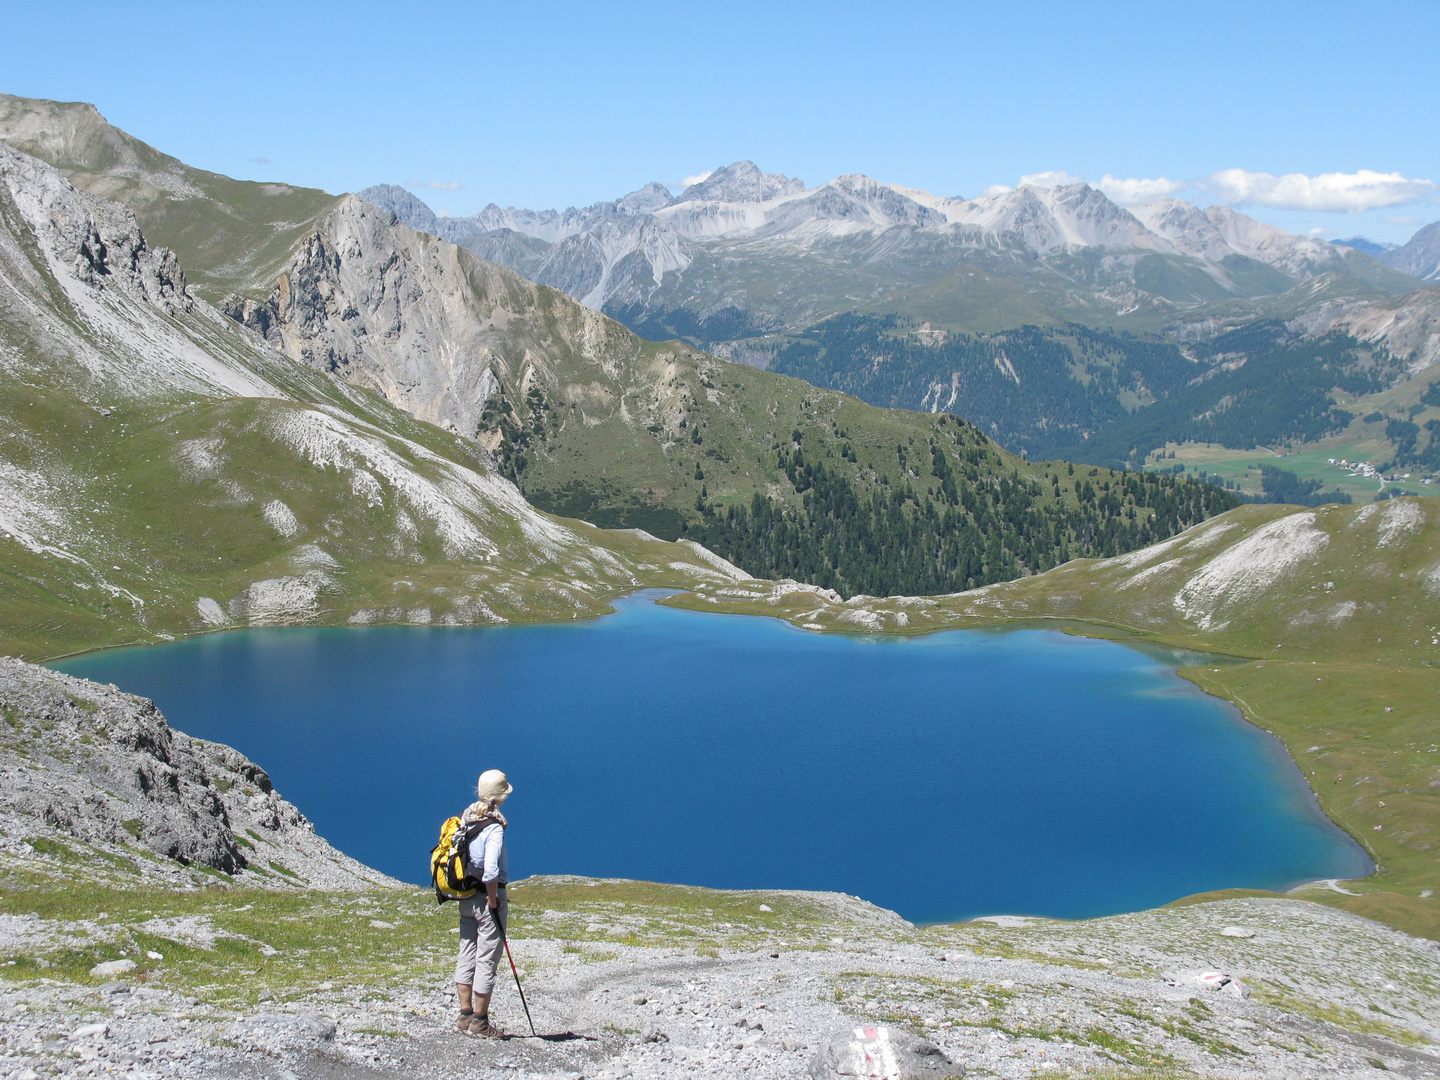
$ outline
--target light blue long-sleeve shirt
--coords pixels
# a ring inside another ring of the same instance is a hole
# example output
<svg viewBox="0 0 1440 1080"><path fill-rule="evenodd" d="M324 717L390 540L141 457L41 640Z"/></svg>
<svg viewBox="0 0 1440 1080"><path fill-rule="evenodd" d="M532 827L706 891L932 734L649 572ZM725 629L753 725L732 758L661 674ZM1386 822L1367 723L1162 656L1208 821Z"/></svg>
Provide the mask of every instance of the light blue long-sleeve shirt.
<svg viewBox="0 0 1440 1080"><path fill-rule="evenodd" d="M497 822L492 821L471 841L467 855L468 870L483 883L497 881L501 884L508 884L508 872L503 827Z"/></svg>

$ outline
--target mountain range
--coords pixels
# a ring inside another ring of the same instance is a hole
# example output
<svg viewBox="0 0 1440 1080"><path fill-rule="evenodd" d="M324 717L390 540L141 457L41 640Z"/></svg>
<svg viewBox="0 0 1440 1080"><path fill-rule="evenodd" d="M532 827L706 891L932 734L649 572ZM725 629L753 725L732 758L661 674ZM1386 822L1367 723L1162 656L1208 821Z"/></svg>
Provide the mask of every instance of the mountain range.
<svg viewBox="0 0 1440 1080"><path fill-rule="evenodd" d="M1432 271L1416 243L1372 258L1355 248L1286 232L1223 206L1201 208L1169 196L1124 208L1090 185L1028 186L974 199L949 198L851 173L815 187L742 161L717 170L677 195L655 182L614 201L558 212L488 206L471 217L439 218L405 188L383 184L360 193L416 229L434 233L571 295L652 337L677 337L707 347L804 328L840 311L887 309L945 323L949 329L1008 329L1022 321L1068 321L1139 328L1163 324L1196 305L1227 299L1278 295L1325 272L1384 293L1408 292ZM984 310L956 317L952 307L925 292L986 293Z"/></svg>
<svg viewBox="0 0 1440 1080"><path fill-rule="evenodd" d="M300 622L474 625L601 614L609 597L650 585L688 591L680 605L783 616L810 630L903 632L1043 618L1045 625L1231 653L1225 664L1186 674L1286 740L1328 810L1374 853L1378 875L1330 902L1434 934L1436 620L1439 520L1428 499L1349 507L1233 507L1234 496L1181 476L1017 456L957 416L870 405L837 389L714 357L683 341L646 341L607 315L421 228L369 199L231 179L190 167L113 128L90 106L0 97L0 650L33 657L245 626ZM714 220L717 240L688 237L696 265L732 271L767 243L792 260L796 236L942 243L964 235L1016 272L988 310L1006 325L986 334L917 322L908 312L856 308L778 335L770 356L832 376L932 366L917 384L865 392L921 393L924 408L966 410L998 386L1032 429L1064 422L1097 444L1152 416L1255 430L1348 417L1432 453L1437 376L1435 291L1358 252L1313 241L1262 243L1231 219L1203 214L1225 245L1244 232L1256 255L1185 253L1174 238L1082 190L1059 188L981 200L930 200L853 180L812 191L787 178L739 168L707 179L696 198L675 202L648 188L606 213L658 231L665 219ZM1073 322L1014 323L1001 302L1046 277L1134 273L1149 256L1231 283L1324 268L1282 292L1184 305L1148 294L1170 321L1152 335ZM755 236L727 239L729 208L762 208ZM1021 208L1003 232L956 216ZM97 738L96 714L72 697L74 731ZM131 791L106 816L132 839ZM935 286L930 299L978 304L981 293ZM595 229L550 242L511 229L516 245L581 241ZM832 253L816 273L861 274ZM1103 246L1105 236L1171 247ZM735 244L732 267L706 245ZM132 848L113 828L104 844Z"/></svg>
<svg viewBox="0 0 1440 1080"><path fill-rule="evenodd" d="M6 551L2 637L14 651L38 655L232 625L319 620L486 623L599 612L607 596L645 584L689 587L713 575L730 581L746 573L693 542L700 534L750 553L756 573L778 570L774 548L753 535L753 508L792 522L819 555L798 567L828 588L950 587L1037 571L1074 554L1112 554L1170 533L1229 505L1215 490L1165 477L1135 476L1111 498L1121 474L1097 469L1079 477L1011 455L954 418L878 408L782 375L728 363L681 343L648 343L603 314L399 220L366 200L272 184L244 183L189 167L113 128L89 105L0 98L0 357L8 392L0 406L9 436L0 449L0 543ZM828 526L817 487L848 508L847 528L874 531L877 521L950 521L940 578L919 546L870 553L867 566L811 542Z"/></svg>
<svg viewBox="0 0 1440 1080"><path fill-rule="evenodd" d="M442 218L402 187L367 188L360 195L418 230L441 236L602 310L654 341L673 339L891 407L955 412L1015 452L1135 467L1166 445L1213 443L1242 453L1260 445L1302 448L1338 445L1387 466L1440 470L1440 447L1424 395L1440 369L1440 306L1438 222L1391 251L1358 238L1337 243L1291 234L1223 206L1201 208L1168 196L1125 209L1085 183L1018 189L975 199L949 198L849 174L814 188L742 160L675 194L656 182L611 202L558 212L489 207L468 218Z"/></svg>
<svg viewBox="0 0 1440 1080"><path fill-rule="evenodd" d="M0 144L0 421L0 644L7 652L42 656L231 626L304 621L487 623L599 613L606 595L648 581L744 576L706 551L549 518L530 505L478 443L416 419L371 390L298 363L195 293L174 251L150 243L129 207L79 191L50 164Z"/></svg>

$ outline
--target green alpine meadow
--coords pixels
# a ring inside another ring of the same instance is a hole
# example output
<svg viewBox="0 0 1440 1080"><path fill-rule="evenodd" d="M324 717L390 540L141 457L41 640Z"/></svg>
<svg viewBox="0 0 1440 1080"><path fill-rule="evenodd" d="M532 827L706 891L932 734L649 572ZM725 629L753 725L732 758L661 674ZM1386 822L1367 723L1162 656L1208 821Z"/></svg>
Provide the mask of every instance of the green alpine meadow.
<svg viewBox="0 0 1440 1080"><path fill-rule="evenodd" d="M1165 12L765 7L386 10L321 3L288 9L16 8L0 46L16 94L0 94L0 1080L74 1077L383 1080L387 1078L1285 1080L1440 1075L1440 224L1423 49L1436 13L1409 1L1374 10ZM986 863L970 839L1039 807L1060 775L1084 796L1035 819L1055 845L1095 827L1153 847ZM1045 884L1013 907L938 925L981 907L882 908L881 883L990 884L1008 873ZM579 866L548 864L544 799L584 808ZM1193 878L1205 844L1232 845L1261 869ZM1149 806L1112 779L1148 769L1177 781ZM926 689L967 680L987 724ZM639 789L674 762L674 796L654 813ZM422 835L384 808L446 805ZM633 853L695 869L641 881ZM925 647L947 666L928 684L904 664ZM1358 55L1394 85L1383 98L1351 66ZM844 645L842 689L813 654ZM1102 895L1093 907L1054 907L1065 892ZM814 868L837 834L846 857ZM1236 805L1234 831L1203 829Z"/></svg>

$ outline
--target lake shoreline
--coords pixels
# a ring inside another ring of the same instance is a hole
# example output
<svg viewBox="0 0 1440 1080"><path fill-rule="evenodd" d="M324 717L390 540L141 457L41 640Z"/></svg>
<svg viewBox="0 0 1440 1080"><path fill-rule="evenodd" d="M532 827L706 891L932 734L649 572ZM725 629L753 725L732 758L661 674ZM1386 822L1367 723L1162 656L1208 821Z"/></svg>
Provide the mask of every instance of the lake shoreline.
<svg viewBox="0 0 1440 1080"><path fill-rule="evenodd" d="M1293 766L1293 760L1279 741L1253 725L1244 725L1252 734L1242 738L1229 749L1233 738L1240 737L1237 728L1235 736L1226 735L1211 751L1183 751L1184 740L1199 737L1200 730L1190 728L1202 715L1209 718L1204 721L1205 739L1218 738L1222 728L1214 727L1215 724L1230 725L1234 720L1244 720L1234 706L1205 693L1193 684L1175 679L1176 663L1197 658L1189 652L1179 657L1151 649L1121 647L1119 651L1105 653L1083 646L1077 638L1072 646L1063 645L1065 637L1054 633L1056 626L1021 627L999 625L987 628L997 634L992 638L988 632L975 636L973 627L958 628L959 636L947 643L937 638L933 646L924 646L917 652L902 648L900 652L892 651L913 636L850 634L832 635L790 634L792 627L784 625L784 620L702 620L692 623L693 614L675 609L661 602L660 591L642 591L617 600L621 622L614 624L614 632L625 637L614 637L611 633L596 637L595 630L604 620L552 622L531 627L470 628L467 635L437 633L450 627L337 627L258 628L248 634L206 635L204 639L176 643L163 653L151 649L135 650L134 656L117 655L112 649L91 654L97 664L76 661L55 665L100 681L116 681L157 699L179 728L205 738L236 744L276 773L276 784L300 801L327 836L334 832L334 825L326 825L323 814L311 813L304 786L312 782L308 777L295 778L293 762L307 759L278 748L281 744L247 741L236 731L206 725L210 722L196 717L196 703L204 698L194 698L189 713L176 708L177 699L172 695L179 684L172 685L165 680L183 677L183 671L202 663L212 678L225 669L213 667L224 656L249 657L245 666L223 676L223 686L236 679L258 680L254 685L244 682L238 687L240 697L256 696L244 709L259 710L258 715L265 717L277 706L267 695L275 691L263 685L270 680L273 663L296 652L315 656L307 663L320 664L319 656L337 658L326 663L339 663L342 667L357 660L365 667L362 657L393 653L397 648L407 656L405 672L412 670L410 665L422 665L416 672L424 670L423 664L454 662L444 657L465 655L475 649L493 652L495 649L522 648L535 654L547 667L559 664L563 669L568 663L565 642L610 641L610 647L623 647L627 641L642 649L650 648L644 642L655 644L674 638L675 634L697 636L693 647L701 649L700 655L711 657L707 650L720 648L722 656L731 639L751 643L746 647L754 658L770 657L769 665L778 665L776 676L788 680L799 677L790 670L794 663L802 664L804 670L824 659L825 663L842 662L840 658L853 657L853 661L843 662L847 668L856 662L861 666L853 675L847 673L846 678L860 681L855 685L864 689L860 696L878 695L875 701L865 708L880 708L887 718L895 709L905 709L898 701L892 704L887 687L897 680L906 683L923 670L932 672L925 679L941 677L954 686L932 702L930 697L922 695L928 705L940 709L942 714L949 715L946 711L961 708L961 713L954 715L970 717L951 734L938 734L949 727L934 730L930 735L920 735L921 730L930 731L927 727L913 728L917 717L907 714L907 720L903 728L906 742L916 743L916 751L930 745L926 740L939 737L937 747L955 738L975 738L971 726L980 722L980 732L999 722L999 717L985 718L992 706L983 706L982 713L976 714L970 706L945 704L952 693L1000 695L996 700L1004 715L1016 707L1023 711L1019 715L1029 717L1013 734L989 734L986 739L1002 738L1001 745L1008 748L1003 752L1011 756L1020 755L1018 760L1052 769L1060 766L1043 764L1049 753L1043 748L1045 743L1032 745L1038 732L1026 732L1026 726L1055 723L1057 720L1039 718L1049 715L1046 710L1055 706L1042 706L1039 713L1024 712L1029 694L1050 692L1038 689L1040 684L1058 677L1060 671L1070 671L1067 680L1079 675L1084 685L1109 686L1118 678L1114 689L1104 691L1104 694L1121 693L1121 697L1101 707L1101 713L1115 713L1102 721L1099 716L1063 736L1062 741L1078 739L1087 744L1098 735L1101 741L1088 749L1080 751L1080 743L1066 751L1067 755L1079 751L1082 755L1065 768L1093 768L1084 763L1094 759L1102 772L1098 776L1113 772L1115 784L1121 784L1115 791L1124 800L1139 798L1142 791L1159 782L1155 777L1148 777L1138 788L1134 779L1120 780L1135 775L1132 771L1137 763L1132 761L1130 764L1120 764L1138 754L1144 759L1153 744L1168 747L1162 752L1169 757L1190 754L1193 758L1207 758L1218 751L1221 755L1214 764L1206 764L1201 771L1221 768L1219 761L1228 759L1224 755L1240 752L1240 746L1248 747L1244 764L1235 763L1238 767L1233 783L1240 785L1236 790L1243 794L1242 800L1279 798L1278 792L1290 791L1293 786L1294 794L1285 796L1288 799L1302 799L1308 809L1280 810L1282 803L1275 803L1276 810L1255 811L1260 815L1256 820L1265 822L1263 831L1236 849L1237 854L1226 857L1239 860L1237 867L1242 864L1251 868L1240 873L1238 879L1257 883L1273 880L1274 873L1289 864L1285 861L1265 863L1264 860L1271 857L1261 853L1271 850L1267 845L1278 842L1279 835L1269 831L1281 827L1281 820L1298 822L1312 819L1325 822L1327 828L1333 828L1331 822L1319 811L1308 788ZM779 887L779 885L860 892L875 903L894 909L897 906L909 916L930 924L969 917L977 910L993 914L995 910L1038 917L1084 918L1098 917L1125 910L1142 910L1193 893L1194 886L1166 892L1162 883L1167 875L1215 880L1208 860L1215 856L1206 853L1208 840L1191 851L1190 840L1176 847L1163 845L1151 855L1134 864L1134 871L1122 852L1139 843L1142 846L1154 843L1174 825L1160 825L1163 815L1129 838L1116 837L1103 843L1121 843L1113 852L1105 850L1105 860L1121 859L1114 872L1102 872L1100 877L1093 878L1092 871L1078 871L1081 879L1092 881L1061 908L1053 907L1053 901L1027 902L1020 895L1028 895L1026 882L1040 872L1040 866L1028 867L1019 876L1005 869L1006 859L994 864L987 855L979 865L988 867L956 896L958 903L942 903L934 907L922 895L906 899L908 887L903 888L898 881L887 890L865 892L863 880L847 884L845 877L796 875L765 871L762 867L740 876L717 874L712 869L698 875L684 868L684 859L673 865L665 862L640 868L620 863L614 869L604 870L594 863L558 861L551 856L532 868L537 872L553 872L558 870L607 876L619 874L660 880L679 880L703 887ZM970 852L965 858L982 858L981 852L989 850L1013 831L1027 829L1028 817L1007 814L985 824L974 822L974 827L941 847L947 849L959 844L958 851ZM638 711L645 715L658 706L662 711L684 703L686 708L698 692L697 701L712 694L709 691L698 691L686 683L674 687L650 686L654 674L640 675L637 671L626 677L640 680L655 703ZM1299 873L1284 879L1288 883L1336 876L1336 872L1354 869L1340 863L1324 862L1320 866L1302 861L1292 866ZM356 848L343 831L333 837L339 847L363 861L407 878L406 872L386 861L375 862L375 854L364 847ZM1056 674L1041 675L1036 690L1027 690L1021 696L1023 700L1012 701L1014 688L1033 681L1019 672L1028 670L1028 667L1014 668L1014 665L1040 664L1036 674L1053 670L1048 665L1059 662ZM787 707L801 704L807 693L791 682L776 684L773 697L766 700L787 702ZM1003 670L1010 671L1017 682L988 686L988 668L974 668L974 665L994 663L986 657L1002 660ZM1164 733L1168 728L1157 728L1148 720L1140 728L1133 727L1142 715L1164 718L1167 724L1179 724L1175 734L1183 734L1182 743L1172 747L1165 741L1173 737ZM981 902L976 907L960 897L969 895L978 886L980 891L971 899L978 899L986 891L998 890L996 900L1007 890L1021 890L1009 899L998 903ZM1201 783L1198 778L1180 783L1186 790L1214 789L1222 781L1220 774ZM508 716L508 705L490 702L491 690L482 691L483 711L492 710ZM807 725L814 721L796 721L794 731L781 737L791 741L806 738ZM1198 828L1206 835L1215 828L1231 828L1217 821L1183 826L1186 832ZM1153 699L1155 694L1177 694L1179 686L1185 686L1186 693L1173 704ZM1119 895L1137 888L1151 891L1149 897L1136 897L1133 901L1119 899ZM945 807L956 798L972 798L973 796L958 793L925 814L946 813ZM1121 737L1119 756L1112 759L1105 748L1111 739ZM1314 859L1330 847L1304 848L1304 859ZM1066 874L1067 860L1079 855L1067 848L1061 857L1060 874ZM505 669L497 669L496 676L505 681L520 677L521 681L534 682L529 676L501 674ZM792 755L789 751L775 751L777 761L791 761ZM1203 813L1199 818L1187 813L1187 821L1199 822L1214 816ZM1116 723L1133 726L1122 729L1132 733L1120 737L1120 729L1109 730ZM1179 795L1162 796L1155 810ZM362 636L336 632L364 628ZM1091 710L1109 697L1095 699L1095 704L1085 704L1084 708ZM155 681L155 674L173 669L171 676L162 676L160 682ZM1067 805L1083 805L1088 800L1076 792L1078 801ZM1117 898L1112 900L1098 899L1108 892L1115 892ZM548 762L539 767L549 774L555 763ZM1094 645L1113 647L1116 643L1097 640ZM639 639L632 637L641 627L649 627ZM1239 812L1238 806L1221 816L1228 821L1229 815ZM819 702L803 706L811 710L823 707ZM943 890L943 881L937 881L929 887ZM1317 845L1319 833L1304 843ZM1221 880L1228 876L1230 880L1238 880L1234 874L1221 873ZM1044 798L1060 798L1060 789ZM1195 695L1189 706L1182 702L1189 695ZM1140 867L1154 865L1154 871L1140 871ZM621 661L621 667L629 670L629 660ZM1133 719L1121 719L1140 709ZM1301 848L1285 858L1300 856ZM1214 706L1204 707L1202 701L1213 701ZM141 671L150 671L152 675L141 678ZM888 649L881 644L886 640L893 642ZM1172 681L1176 687L1174 690L1164 689ZM1054 837L1041 842L1041 846L1053 842ZM1219 707L1223 714L1212 713L1211 709ZM845 708L849 710L851 698L847 696ZM167 691L159 692L157 688L170 685ZM1358 848L1354 857L1364 859ZM417 635L414 631L423 629L429 632ZM509 632L514 629L521 632L518 637ZM1085 900L1093 892L1097 900ZM730 661L721 662L722 672ZM786 642L795 642L793 652ZM882 646L878 653L870 645ZM123 677L126 672L133 673L133 678ZM927 762L925 768L940 767ZM939 773L933 778L943 784ZM922 830L916 837L930 835ZM1123 873L1118 870L1121 865L1128 867ZM339 657L353 658L340 663ZM643 743L650 735L639 736ZM1067 812L1060 812L1062 818L1070 816ZM369 708L369 697L362 694ZM1052 884L1045 891L1055 892ZM1273 813L1281 813L1281 818L1274 818ZM1141 875L1132 882L1133 873ZM1129 679L1141 679L1132 685ZM185 693L193 697L195 689ZM1111 865L1109 860L1097 865ZM1345 834L1336 829L1337 837ZM1097 691L1084 691L1087 696ZM410 708L396 703L397 708ZM1262 774L1273 779L1260 779ZM965 815L955 820L968 820ZM272 657L272 660L262 660L261 657ZM1024 850L1024 841L1017 850ZM832 644L822 644L828 638ZM954 771L942 775L957 775ZM829 678L820 676L822 683ZM1099 723L1093 730L1089 725ZM924 722L933 725L933 719ZM1160 895L1153 894L1158 887ZM201 709L202 718L207 710Z"/></svg>

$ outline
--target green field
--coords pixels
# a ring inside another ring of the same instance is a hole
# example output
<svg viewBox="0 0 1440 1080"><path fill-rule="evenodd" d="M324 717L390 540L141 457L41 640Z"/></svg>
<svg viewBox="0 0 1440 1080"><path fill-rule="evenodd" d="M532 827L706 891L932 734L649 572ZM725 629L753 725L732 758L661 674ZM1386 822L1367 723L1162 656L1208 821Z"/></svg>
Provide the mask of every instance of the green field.
<svg viewBox="0 0 1440 1080"><path fill-rule="evenodd" d="M1184 463L1187 476L1205 471L1213 482L1233 481L1244 495L1261 495L1261 465L1268 465L1293 472L1303 480L1318 480L1326 491L1336 490L1349 495L1355 503L1372 502L1383 488L1379 480L1365 479L1329 460L1385 462L1394 454L1383 436L1383 424L1364 425L1356 424L1344 436L1310 449L1273 451L1261 448L1249 451L1240 451L1214 444L1170 444L1146 458L1146 469L1163 469ZM1384 490L1402 489L1406 494L1428 497L1440 496L1440 480L1427 484L1421 482L1428 475L1407 469L1412 479L1382 485ZM1355 428L1376 428L1376 437L1355 438Z"/></svg>

